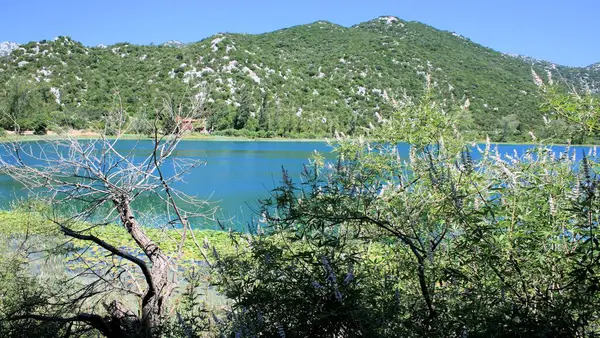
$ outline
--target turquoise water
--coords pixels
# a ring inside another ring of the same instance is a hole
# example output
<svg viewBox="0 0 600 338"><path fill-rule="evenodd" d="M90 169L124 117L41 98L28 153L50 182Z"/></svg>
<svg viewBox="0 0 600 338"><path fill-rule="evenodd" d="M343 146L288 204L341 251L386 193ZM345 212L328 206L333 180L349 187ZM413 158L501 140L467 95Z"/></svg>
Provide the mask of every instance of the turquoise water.
<svg viewBox="0 0 600 338"><path fill-rule="evenodd" d="M219 210L217 218L238 229L240 224L250 220L258 206L258 199L269 197L269 191L279 185L283 166L293 179L299 179L303 164L307 164L315 151L328 153L331 149L325 142L259 141L209 141L183 140L178 146L175 155L180 158L190 158L205 161L204 165L192 169L184 178L184 182L174 182L173 188L213 203ZM6 175L0 175L0 207L7 208L14 199L27 197L27 191L19 184ZM134 161L144 159L152 150L153 143L149 141L120 140L114 148L122 154L131 154ZM143 200L137 204L138 209L147 210L149 205L157 205L156 201ZM163 170L164 175L168 177L173 173L173 167L167 163ZM201 227L218 228L218 224L215 222ZM33 147L39 146L32 142Z"/></svg>
<svg viewBox="0 0 600 338"><path fill-rule="evenodd" d="M263 141L201 141L191 140L181 142L175 155L207 161L205 165L193 169L185 178L185 182L177 182L173 187L188 194L212 201L220 208L219 218L239 223L243 223L255 216L252 210L257 208L259 199L267 197L270 191L280 183L282 166L287 170L294 181L299 179L303 164L307 164L308 160L315 151L327 153L332 149L325 142ZM28 194L21 186L6 175L0 175L0 205L7 207L10 201L18 197L24 197ZM123 154L130 153L135 146L134 157L142 158L151 151L152 143L148 141L122 140L117 143L117 150ZM520 155L532 145L499 145L498 149L502 153L512 154L515 149ZM583 151L588 151L590 147L572 147L580 158ZM401 156L407 156L408 146L402 143L399 147ZM557 153L565 150L565 146L552 146ZM164 175L172 174L172 169L168 166ZM477 151L473 151L473 157L477 158Z"/></svg>

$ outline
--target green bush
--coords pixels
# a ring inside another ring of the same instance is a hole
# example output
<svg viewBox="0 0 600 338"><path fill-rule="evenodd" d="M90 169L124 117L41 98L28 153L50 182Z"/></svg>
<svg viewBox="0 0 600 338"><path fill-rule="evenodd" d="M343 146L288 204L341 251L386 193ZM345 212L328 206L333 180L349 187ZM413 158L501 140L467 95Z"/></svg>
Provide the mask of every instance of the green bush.
<svg viewBox="0 0 600 338"><path fill-rule="evenodd" d="M305 169L300 182L293 182L284 170L281 184L263 204L259 212L261 218L247 246L237 248L238 256L220 257L216 251L215 283L233 303L225 331L229 336L350 337L559 337L594 336L600 333L599 309L600 305L600 231L597 226L600 215L600 173L597 158L586 155L575 161L573 149L559 157L544 144L538 144L523 154L502 156L487 143L480 151L470 148L454 127L465 112L464 108L445 106L428 94L419 102L408 104L380 127L372 129L369 141L338 138L335 147L336 160L325 162L322 156L316 156ZM396 144L405 138L411 142L412 150L407 158L400 158Z"/></svg>
<svg viewBox="0 0 600 338"><path fill-rule="evenodd" d="M40 120L35 123L34 130L34 135L43 135L47 134L48 128L47 122L45 121Z"/></svg>

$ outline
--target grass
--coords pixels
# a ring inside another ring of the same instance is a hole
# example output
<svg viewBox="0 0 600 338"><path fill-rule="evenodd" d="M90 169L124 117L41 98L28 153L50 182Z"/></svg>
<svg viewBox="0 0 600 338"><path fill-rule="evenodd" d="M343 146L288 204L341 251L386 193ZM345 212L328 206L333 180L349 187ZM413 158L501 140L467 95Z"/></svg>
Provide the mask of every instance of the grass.
<svg viewBox="0 0 600 338"><path fill-rule="evenodd" d="M181 138L184 140L215 141L259 141L304 142L323 142L328 138L298 138L290 137L286 138L280 137L263 138L257 137L235 136L213 135L208 135L200 133L189 133L191 134L186 134ZM0 142L27 141L40 141L45 140L60 139L64 138L64 135L10 135L0 136ZM154 138L145 135L137 134L123 134L118 137L126 140L129 139L145 139L150 140ZM80 136L73 136L78 139L95 139L99 137L95 135L84 135ZM113 139L117 136L105 136L109 139Z"/></svg>
<svg viewBox="0 0 600 338"><path fill-rule="evenodd" d="M207 135L200 133L191 133L183 136L182 140L197 141L238 142L254 141L263 142L325 142L331 139L326 137L312 138L276 137L268 138L237 136ZM53 140L64 138L64 136L58 135L7 135L5 136L0 136L0 142L29 141L34 141ZM152 138L145 135L135 134L122 134L119 139L128 140L151 140ZM536 145L540 144L532 141L524 142L490 142L495 145ZM586 147L598 146L597 142L589 144L571 144L571 146ZM566 146L568 143L552 142L545 145L558 146ZM98 136L77 136L78 139L96 139ZM466 143L475 143L482 144L487 141L483 139L481 140L473 140ZM107 136L110 139L116 136Z"/></svg>
<svg viewBox="0 0 600 338"><path fill-rule="evenodd" d="M74 252L84 251L90 254L86 259L96 260L105 250L96 245L88 247L89 243L84 241L71 239L60 232L57 225L52 222L40 212L33 210L14 209L9 211L0 211L0 235L4 238L27 238L31 241L43 240L46 244L53 243L59 244L69 241L68 247ZM224 231L212 230L193 230L193 236L188 232L183 248L182 260L184 265L197 264L205 259L194 241L194 236L201 247L206 242L221 254L226 255L235 253L235 247L232 243L232 235ZM140 250L131 237L122 226L115 224L109 224L95 227L89 232L104 240L115 247L124 248L129 251L142 254ZM178 254L178 248L181 238L181 229L169 229L145 228L147 235L155 241L167 255L175 258ZM74 228L86 228L90 225L83 224L73 225Z"/></svg>

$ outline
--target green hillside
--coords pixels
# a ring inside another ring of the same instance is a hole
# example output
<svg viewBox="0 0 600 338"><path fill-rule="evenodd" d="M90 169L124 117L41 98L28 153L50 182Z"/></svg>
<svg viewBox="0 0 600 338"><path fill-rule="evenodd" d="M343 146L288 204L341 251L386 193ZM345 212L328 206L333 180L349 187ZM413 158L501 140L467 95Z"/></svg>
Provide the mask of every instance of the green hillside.
<svg viewBox="0 0 600 338"><path fill-rule="evenodd" d="M13 113L23 129L40 129L57 125L81 129L98 124L99 117L114 106L114 94L118 91L129 116L150 118L164 96L200 95L204 100L208 128L213 130L244 129L262 136L323 136L338 131L355 133L376 120L375 113L385 115L391 112L395 100L400 100L403 94L417 96L422 92L426 74L430 73L435 84L449 98L459 100L470 99L474 124L466 126L480 137L490 135L494 140L515 141L529 139L528 132L544 133L536 88L531 78L531 67L541 74L553 67L550 63L501 53L477 44L454 33L441 31L417 22L406 22L394 17L383 17L348 28L323 21L258 35L220 34L186 46L175 42L162 45L143 46L121 43L109 46L87 47L67 37L25 44L0 60L0 110ZM600 88L600 68L597 64L584 68L556 67L555 74L560 73L569 83L596 91ZM12 130L14 119L4 117L1 127Z"/></svg>

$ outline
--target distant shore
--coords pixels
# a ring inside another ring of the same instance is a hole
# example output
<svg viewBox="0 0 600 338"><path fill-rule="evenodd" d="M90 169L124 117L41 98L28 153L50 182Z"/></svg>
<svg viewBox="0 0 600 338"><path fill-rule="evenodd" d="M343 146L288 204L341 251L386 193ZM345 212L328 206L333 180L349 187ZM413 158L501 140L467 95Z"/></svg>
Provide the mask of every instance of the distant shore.
<svg viewBox="0 0 600 338"><path fill-rule="evenodd" d="M257 142L326 142L332 139L331 137L308 138L279 137L265 138L255 138L239 136L229 136L213 135L198 133L193 133L182 136L182 140L189 141L209 141L246 142L250 141ZM11 131L7 131L7 135L0 137L0 142L23 141L39 141L51 139L60 139L66 136L73 137L79 139L93 139L101 137L101 133L87 130L72 130L67 134L60 134L50 131L45 135L34 135L32 131L27 131L20 135L16 135ZM145 135L135 134L123 134L118 138L126 140L130 139L144 139L151 140L152 138ZM539 144L534 142L491 142L491 144L498 145L534 145ZM600 146L600 144L570 144L571 146L584 147L589 147ZM567 146L567 143L556 143L552 142L545 145L554 146ZM486 142L485 140L478 140L474 141L467 141L467 143L482 144ZM116 136L107 136L107 138L116 138Z"/></svg>
<svg viewBox="0 0 600 338"><path fill-rule="evenodd" d="M31 131L26 131L18 135L11 131L7 131L6 135L0 138L0 142L13 141L37 141L51 139L60 139L67 136L79 139L93 139L101 137L102 133L86 130L71 130L67 133L58 133L50 131L44 135L36 135ZM318 138L297 138L289 137L257 138L238 136L230 136L212 135L200 133L192 133L183 135L182 140L215 141L259 141L298 142L325 142L329 139L324 137ZM152 138L146 135L136 134L124 134L119 136L120 139L144 139L151 140ZM107 138L116 138L116 136L107 136Z"/></svg>

